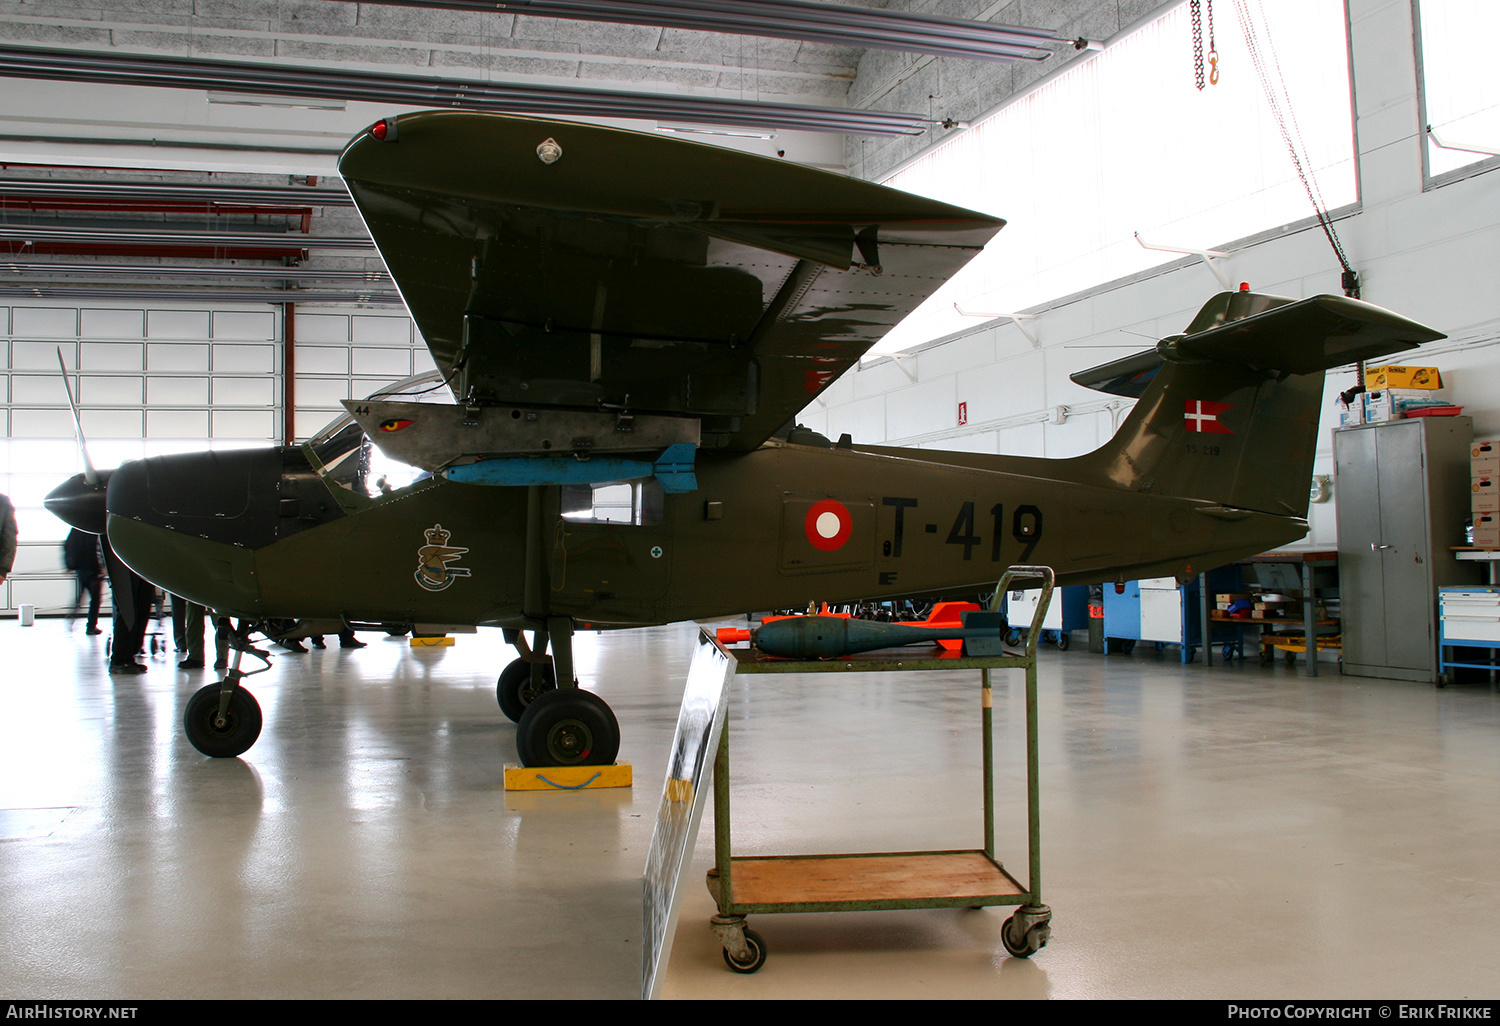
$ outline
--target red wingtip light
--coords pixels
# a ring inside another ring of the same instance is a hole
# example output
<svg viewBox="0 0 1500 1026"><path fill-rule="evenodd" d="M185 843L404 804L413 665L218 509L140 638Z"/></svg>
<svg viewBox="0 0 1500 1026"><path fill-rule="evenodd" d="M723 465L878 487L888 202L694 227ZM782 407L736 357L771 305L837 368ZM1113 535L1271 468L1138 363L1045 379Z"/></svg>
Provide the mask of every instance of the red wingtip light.
<svg viewBox="0 0 1500 1026"><path fill-rule="evenodd" d="M398 137L396 119L388 118L375 123L370 129L370 133L376 140L384 142L396 142Z"/></svg>
<svg viewBox="0 0 1500 1026"><path fill-rule="evenodd" d="M1250 292L1250 286L1248 282L1241 282L1239 286L1239 291L1244 292Z"/></svg>
<svg viewBox="0 0 1500 1026"><path fill-rule="evenodd" d="M387 136L388 126L386 120L381 120L373 125L370 131L372 136L378 140L384 141Z"/></svg>

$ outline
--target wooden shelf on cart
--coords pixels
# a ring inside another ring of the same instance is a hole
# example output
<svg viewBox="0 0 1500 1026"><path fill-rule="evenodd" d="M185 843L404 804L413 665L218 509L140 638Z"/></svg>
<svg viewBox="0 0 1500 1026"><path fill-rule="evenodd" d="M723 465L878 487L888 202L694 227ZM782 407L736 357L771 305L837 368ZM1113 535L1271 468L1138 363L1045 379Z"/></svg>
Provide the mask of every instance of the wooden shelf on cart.
<svg viewBox="0 0 1500 1026"><path fill-rule="evenodd" d="M1024 895L1027 890L981 850L963 851L755 857L732 858L733 903L736 907L801 903L871 902L887 908L903 902L920 902L922 908L949 903L960 905L994 903L993 899ZM714 889L718 879L710 877L710 890Z"/></svg>

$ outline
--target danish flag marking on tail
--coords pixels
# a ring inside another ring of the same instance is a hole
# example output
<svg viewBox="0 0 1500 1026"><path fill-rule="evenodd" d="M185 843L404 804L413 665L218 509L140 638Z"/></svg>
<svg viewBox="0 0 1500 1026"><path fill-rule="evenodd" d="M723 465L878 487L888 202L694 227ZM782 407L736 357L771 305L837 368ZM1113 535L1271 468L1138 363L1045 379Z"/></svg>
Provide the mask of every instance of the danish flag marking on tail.
<svg viewBox="0 0 1500 1026"><path fill-rule="evenodd" d="M1233 431L1218 420L1218 416L1232 407L1231 403L1196 400L1187 400L1185 404L1185 422L1186 430L1193 432L1233 434Z"/></svg>

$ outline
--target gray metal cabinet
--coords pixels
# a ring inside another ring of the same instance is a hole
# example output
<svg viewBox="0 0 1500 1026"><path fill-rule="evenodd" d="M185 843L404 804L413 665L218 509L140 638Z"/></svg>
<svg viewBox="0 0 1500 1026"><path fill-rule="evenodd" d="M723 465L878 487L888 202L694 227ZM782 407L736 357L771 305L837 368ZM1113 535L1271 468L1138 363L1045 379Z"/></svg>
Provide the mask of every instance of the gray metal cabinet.
<svg viewBox="0 0 1500 1026"><path fill-rule="evenodd" d="M1438 675L1437 588L1478 581L1477 569L1456 559L1451 547L1463 544L1463 526L1469 510L1469 452L1473 422L1467 417L1429 417L1374 424L1334 432L1339 563L1343 628L1343 660L1345 673L1435 683Z"/></svg>

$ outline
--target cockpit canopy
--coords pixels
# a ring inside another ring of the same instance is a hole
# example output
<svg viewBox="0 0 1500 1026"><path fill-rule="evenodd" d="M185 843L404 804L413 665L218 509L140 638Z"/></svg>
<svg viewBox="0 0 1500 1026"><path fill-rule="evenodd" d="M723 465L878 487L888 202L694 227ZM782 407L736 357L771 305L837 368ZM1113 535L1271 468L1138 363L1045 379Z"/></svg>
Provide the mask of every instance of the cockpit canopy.
<svg viewBox="0 0 1500 1026"><path fill-rule="evenodd" d="M373 498L407 486L430 476L427 472L390 458L376 447L353 417L345 412L313 436L307 443L329 481L364 497ZM404 379L367 397L371 399L399 399L403 401L453 405L454 397L439 371L433 370Z"/></svg>

